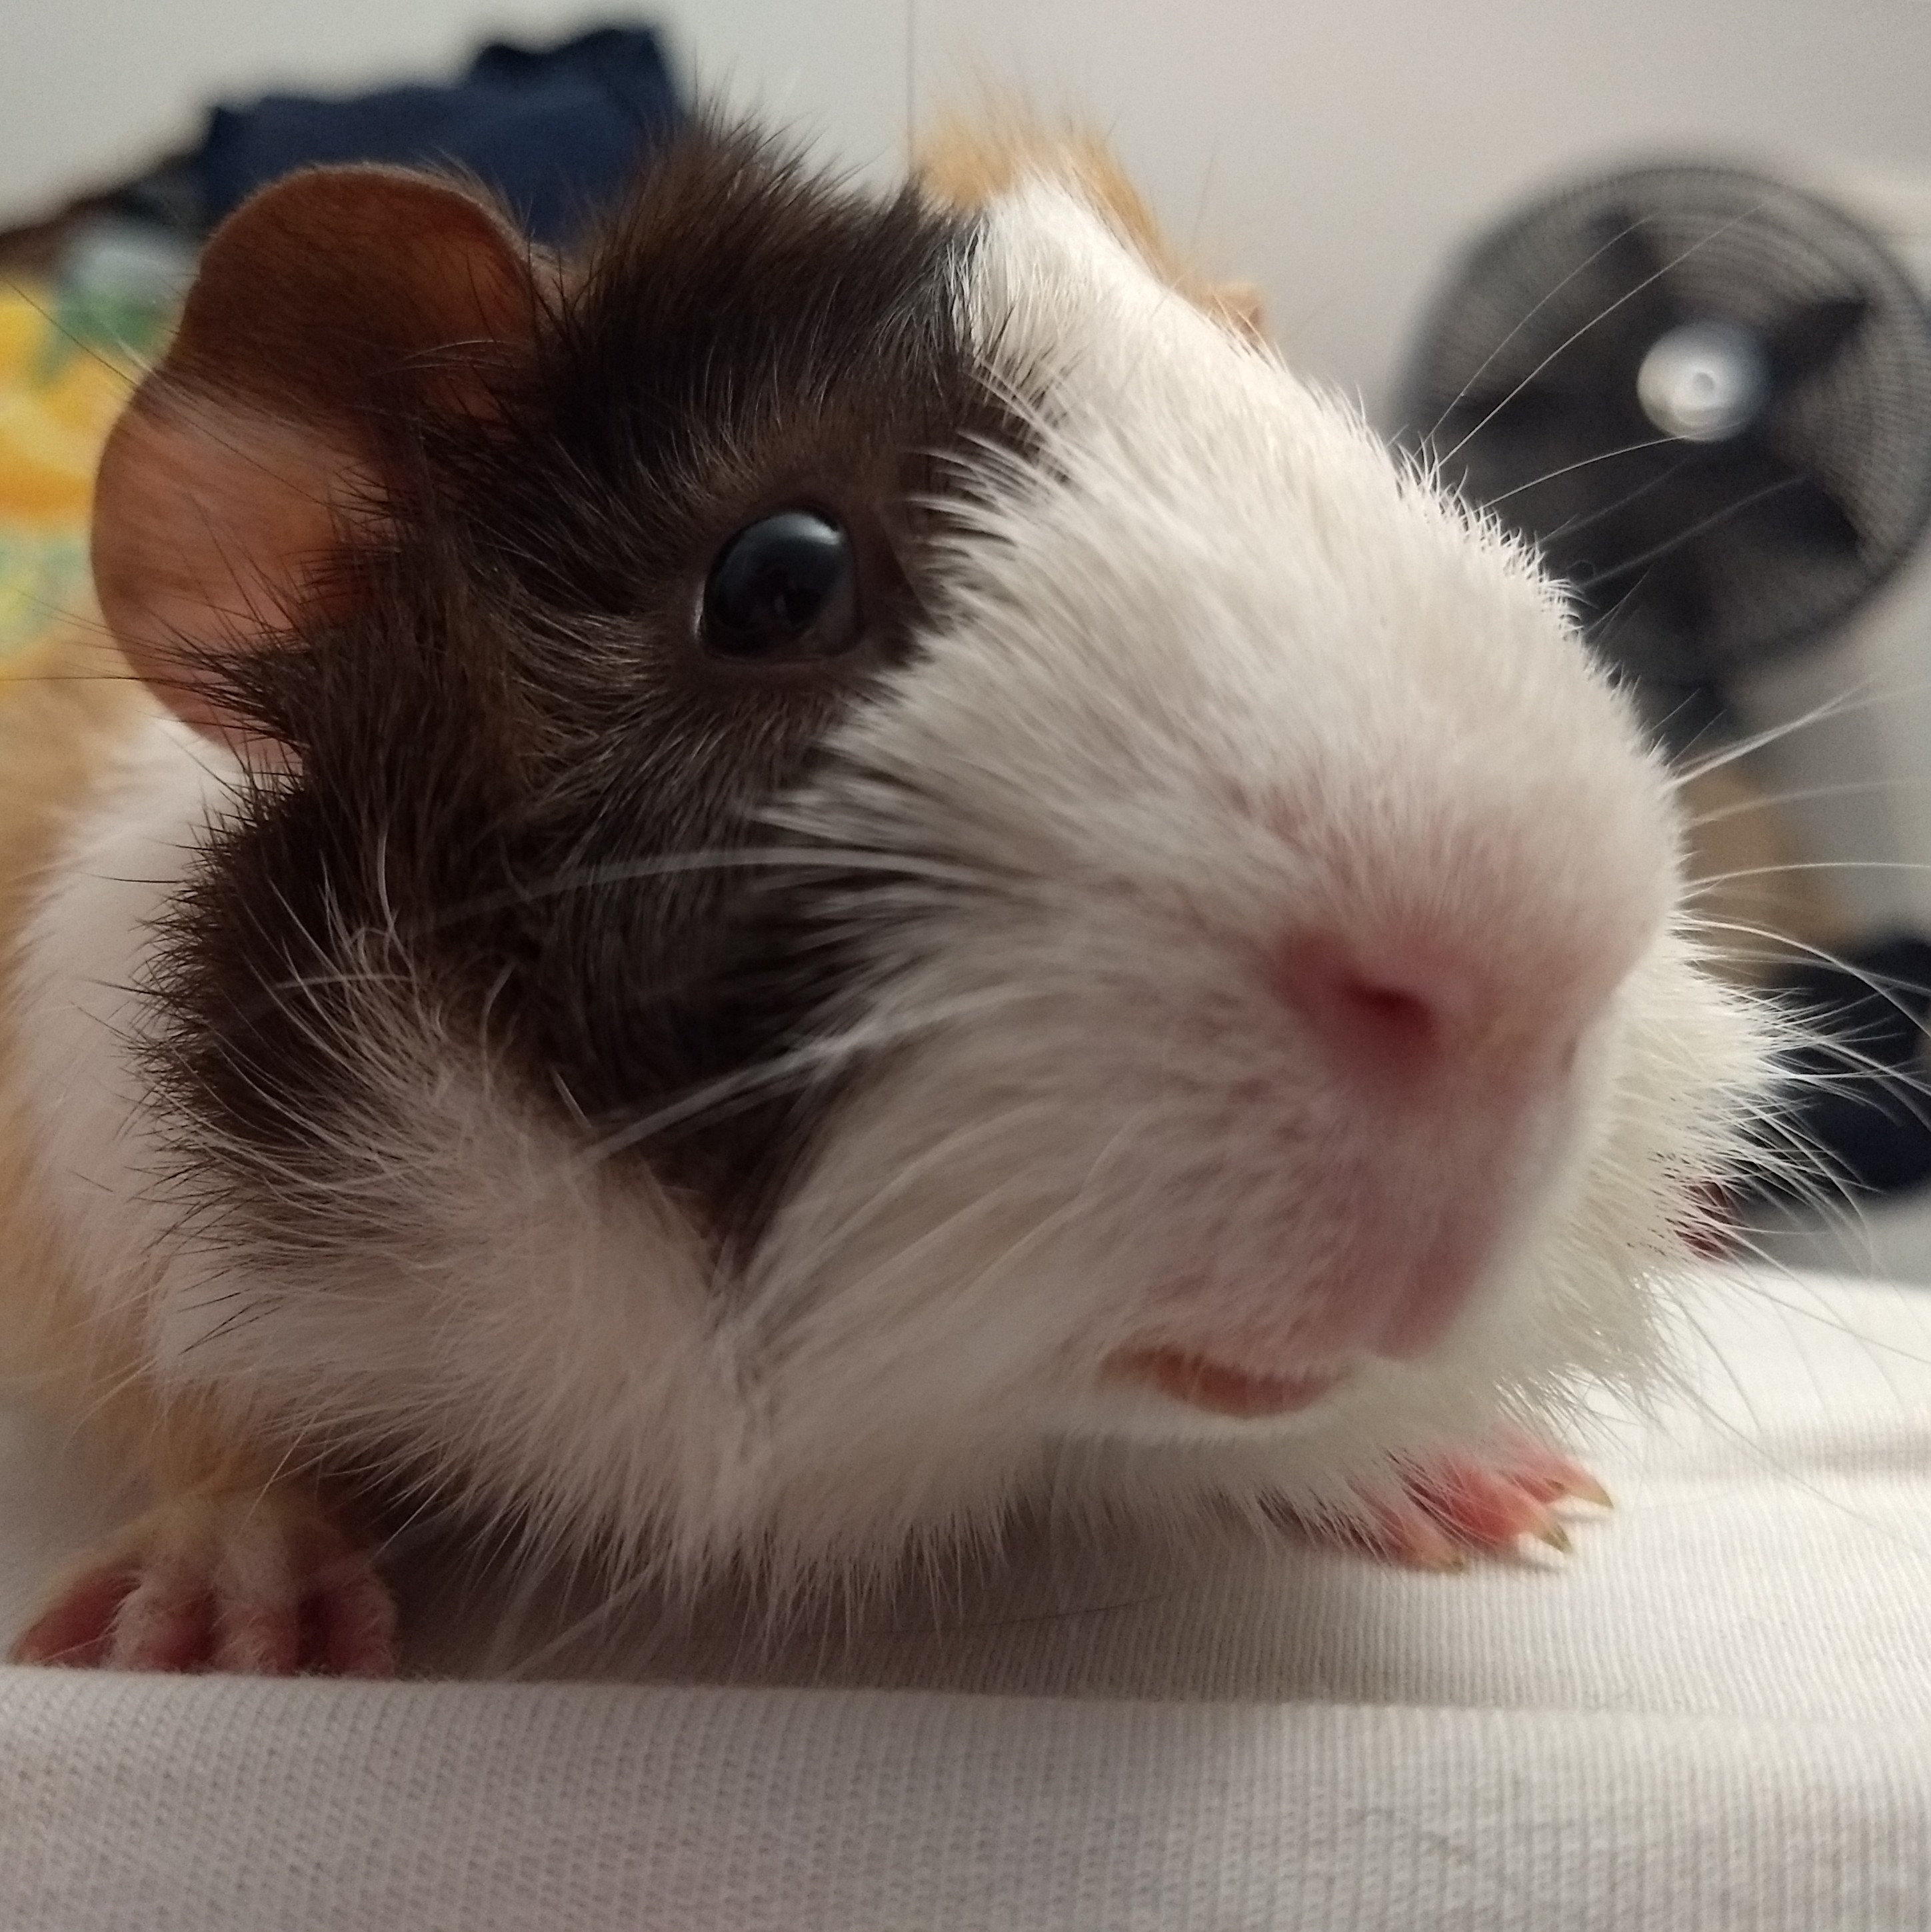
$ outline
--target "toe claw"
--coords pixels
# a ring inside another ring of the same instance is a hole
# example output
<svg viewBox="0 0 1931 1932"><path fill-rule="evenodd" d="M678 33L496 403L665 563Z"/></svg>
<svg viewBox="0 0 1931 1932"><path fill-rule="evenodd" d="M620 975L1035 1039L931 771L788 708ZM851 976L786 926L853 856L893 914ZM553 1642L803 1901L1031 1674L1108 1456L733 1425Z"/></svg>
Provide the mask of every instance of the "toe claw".
<svg viewBox="0 0 1931 1932"><path fill-rule="evenodd" d="M1360 1519L1315 1532L1326 1540L1361 1548L1404 1566L1438 1570L1459 1569L1471 1553L1507 1554L1530 1540L1565 1556L1574 1550L1570 1533L1555 1514L1557 1506L1571 1499L1610 1508L1607 1492L1580 1466L1540 1444L1523 1439L1479 1455L1444 1456L1399 1468L1393 1490L1363 1494Z"/></svg>
<svg viewBox="0 0 1931 1932"><path fill-rule="evenodd" d="M1614 1510L1615 1505L1613 1497L1598 1480L1584 1470L1571 1465L1573 1474L1566 1492L1569 1497L1605 1510Z"/></svg>

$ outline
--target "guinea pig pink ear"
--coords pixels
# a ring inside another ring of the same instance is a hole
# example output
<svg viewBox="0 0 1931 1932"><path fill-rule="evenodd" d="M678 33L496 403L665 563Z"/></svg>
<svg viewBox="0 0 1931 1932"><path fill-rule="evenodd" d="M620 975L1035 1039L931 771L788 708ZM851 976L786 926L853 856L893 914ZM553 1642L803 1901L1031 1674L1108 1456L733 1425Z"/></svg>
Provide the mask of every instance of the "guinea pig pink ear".
<svg viewBox="0 0 1931 1932"><path fill-rule="evenodd" d="M179 716L201 729L227 735L213 671L222 652L248 648L287 622L399 479L399 428L437 414L476 413L489 408L492 383L532 338L540 299L529 248L485 203L454 184L394 170L353 167L290 176L244 204L211 238L168 353L141 385L109 438L98 471L92 531L94 579L103 616L134 669Z"/></svg>

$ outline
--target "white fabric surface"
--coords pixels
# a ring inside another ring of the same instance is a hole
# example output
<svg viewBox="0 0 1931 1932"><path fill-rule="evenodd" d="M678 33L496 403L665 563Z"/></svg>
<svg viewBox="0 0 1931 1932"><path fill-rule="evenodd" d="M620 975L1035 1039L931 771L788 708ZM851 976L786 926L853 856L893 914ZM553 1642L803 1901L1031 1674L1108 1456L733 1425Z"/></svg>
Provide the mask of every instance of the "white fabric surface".
<svg viewBox="0 0 1931 1932"><path fill-rule="evenodd" d="M903 1606L874 1615L851 1643L769 1646L604 1624L592 1646L545 1647L490 1596L451 1585L419 1612L418 1661L535 1672L586 1666L684 1683L428 1682L382 1687L0 1672L0 1928L544 1929L666 1928L746 1932L1321 1928L1321 1932L1515 1932L1684 1927L1715 1932L1931 1927L1931 1292L1761 1277L1706 1283L1688 1304L1707 1342L1693 1388L1650 1424L1620 1424L1595 1460L1621 1505L1559 1564L1491 1564L1450 1577L1396 1574L1345 1557L1231 1549L1182 1566L1146 1552L1023 1562L1012 1576L966 1592L940 1630ZM15 1618L47 1563L88 1536L110 1505L54 1439L16 1419L0 1436L0 1617Z"/></svg>

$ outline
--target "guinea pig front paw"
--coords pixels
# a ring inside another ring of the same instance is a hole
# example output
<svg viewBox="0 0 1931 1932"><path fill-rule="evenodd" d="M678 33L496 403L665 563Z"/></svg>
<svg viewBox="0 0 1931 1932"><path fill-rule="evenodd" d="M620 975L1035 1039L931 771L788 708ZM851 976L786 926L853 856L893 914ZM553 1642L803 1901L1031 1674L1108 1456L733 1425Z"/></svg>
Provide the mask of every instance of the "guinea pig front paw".
<svg viewBox="0 0 1931 1932"><path fill-rule="evenodd" d="M396 1669L394 1600L369 1556L307 1492L277 1484L263 1489L171 1497L151 1509L56 1586L9 1654L12 1662L174 1672L215 1671L283 1676L304 1672L366 1677L390 1676Z"/></svg>
<svg viewBox="0 0 1931 1932"><path fill-rule="evenodd" d="M1612 1500L1600 1484L1576 1462L1524 1437L1484 1454L1445 1455L1399 1468L1387 1489L1365 1495L1362 1516L1313 1528L1315 1535L1405 1566L1443 1570L1461 1568L1470 1554L1506 1554L1528 1538L1566 1553L1572 1546L1561 1514L1564 1505L1577 1502L1606 1509Z"/></svg>

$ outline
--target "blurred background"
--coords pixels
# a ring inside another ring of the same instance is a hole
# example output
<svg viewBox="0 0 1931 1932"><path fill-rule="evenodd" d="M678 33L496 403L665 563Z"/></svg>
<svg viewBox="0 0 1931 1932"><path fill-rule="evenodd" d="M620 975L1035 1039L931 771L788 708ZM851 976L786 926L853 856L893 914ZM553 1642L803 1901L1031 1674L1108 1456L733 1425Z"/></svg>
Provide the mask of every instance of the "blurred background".
<svg viewBox="0 0 1931 1932"><path fill-rule="evenodd" d="M1276 1L737 0L587 10L582 0L13 0L0 82L0 278L21 298L0 314L0 656L25 649L39 614L73 598L91 450L118 392L100 363L63 361L60 344L88 339L131 368L164 314L199 224L314 124L304 110L250 113L264 94L346 99L404 82L451 82L491 40L541 51L593 26L654 27L670 96L760 110L863 178L889 178L918 125L949 106L1009 94L1104 130L1174 237L1206 267L1260 286L1273 332L1297 368L1357 393L1379 426L1444 458L1445 474L1525 530L1578 586L1598 646L1637 680L1658 729L1688 772L1772 738L1697 778L1698 864L1747 977L1821 1016L1843 1042L1807 1125L1862 1188L1855 1222L1754 1203L1782 1253L1931 1280L1931 1136L1918 1090L1931 968L1931 4L1926 0L1455 0L1292 5ZM641 141L659 130L631 44L620 104ZM427 126L426 97L409 97L381 124ZM523 84L522 52L489 70Z"/></svg>
<svg viewBox="0 0 1931 1932"><path fill-rule="evenodd" d="M856 165L889 168L904 154L909 24L916 101L925 113L985 86L1021 88L1043 108L1081 112L1105 128L1169 226L1264 286L1276 329L1300 364L1382 400L1450 248L1521 200L1574 171L1655 152L1712 152L1896 187L1931 209L1931 5L1918 0L1349 0L1344 5L1267 0L673 0L634 10L660 26L685 86L769 111ZM54 4L12 4L0 84L0 218L25 214L193 138L207 104L277 90L338 91L451 73L485 38L550 39L628 10L559 0L63 0Z"/></svg>

